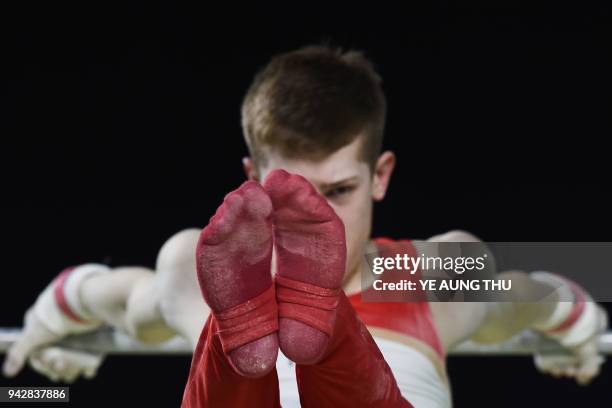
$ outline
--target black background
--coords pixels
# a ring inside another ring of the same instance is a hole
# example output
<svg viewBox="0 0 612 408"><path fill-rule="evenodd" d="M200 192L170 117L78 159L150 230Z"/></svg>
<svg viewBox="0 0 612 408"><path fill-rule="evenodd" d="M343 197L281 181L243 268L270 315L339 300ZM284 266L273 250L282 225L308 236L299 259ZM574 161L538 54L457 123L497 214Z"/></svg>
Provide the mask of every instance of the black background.
<svg viewBox="0 0 612 408"><path fill-rule="evenodd" d="M244 180L240 160L246 153L239 125L239 103L253 75L272 55L307 44L324 42L364 50L375 62L383 78L389 106L386 146L395 151L400 159L387 200L376 207L374 232L388 236L422 238L454 228L466 229L489 241L610 241L609 153L606 141L610 136L610 10L598 5L537 6L501 1L492 6L433 3L394 9L381 5L338 7L309 4L248 8L235 4L230 11L165 3L84 6L30 5L0 13L2 30L1 139L2 180L0 218L4 259L0 297L1 326L20 326L23 313L52 277L65 266L87 261L153 266L157 251L166 238L182 228L204 225L225 193ZM455 358L448 361L456 407L611 406L612 371L608 366L588 389L538 374L528 358ZM188 357L109 357L95 381L80 381L71 388L72 406L178 406L190 363ZM0 385L34 385L47 383L28 369L14 380L0 379Z"/></svg>

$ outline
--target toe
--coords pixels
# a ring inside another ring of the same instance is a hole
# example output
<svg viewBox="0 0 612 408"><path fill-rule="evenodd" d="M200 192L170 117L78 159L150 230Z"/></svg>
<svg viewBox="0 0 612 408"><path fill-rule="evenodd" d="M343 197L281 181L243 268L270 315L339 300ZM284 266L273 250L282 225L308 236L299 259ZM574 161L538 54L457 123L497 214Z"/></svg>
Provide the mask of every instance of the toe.
<svg viewBox="0 0 612 408"><path fill-rule="evenodd" d="M275 208L279 205L283 205L287 196L292 194L296 190L296 186L292 179L293 175L281 169L276 169L267 176L264 182L264 187L270 196Z"/></svg>
<svg viewBox="0 0 612 408"><path fill-rule="evenodd" d="M247 210L250 215L256 218L266 218L270 216L272 212L272 203L267 193L260 184L252 181L247 185L246 184L243 191L244 199L248 203Z"/></svg>

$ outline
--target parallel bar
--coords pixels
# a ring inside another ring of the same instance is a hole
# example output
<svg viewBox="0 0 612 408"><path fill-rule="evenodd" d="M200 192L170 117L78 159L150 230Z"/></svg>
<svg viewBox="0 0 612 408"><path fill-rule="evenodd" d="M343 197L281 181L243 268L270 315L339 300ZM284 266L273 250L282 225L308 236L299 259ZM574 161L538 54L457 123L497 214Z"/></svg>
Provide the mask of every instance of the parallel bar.
<svg viewBox="0 0 612 408"><path fill-rule="evenodd" d="M456 347L450 354L455 355L531 355L536 351L542 354L552 355L567 356L571 353L562 347L557 343L538 334L533 332L526 332L520 335L501 343L487 344L476 343L469 341L463 343ZM598 348L601 353L607 355L612 354L612 332L607 332L600 335L598 339Z"/></svg>
<svg viewBox="0 0 612 408"><path fill-rule="evenodd" d="M68 348L99 353L120 355L124 354L180 355L191 354L192 350L188 342L178 337L164 343L156 345L148 345L137 342L126 335L109 329L105 329L92 333L66 338L59 345ZM502 343L487 345L465 342L454 349L450 355L529 355L537 351L541 353L556 355L568 355L568 351L560 347L557 343L531 332L527 332L521 335ZM21 328L0 328L0 353L4 353L17 340L21 333ZM598 342L599 350L604 354L612 354L612 331L600 335Z"/></svg>
<svg viewBox="0 0 612 408"><path fill-rule="evenodd" d="M166 342L153 345L145 344L135 341L125 334L109 329L103 329L94 332L75 336L71 336L64 339L56 345L66 348L97 353L121 355L147 354L166 355L172 355L191 354L192 350L188 342L178 336ZM0 353L6 352L11 345L17 340L21 333L21 328L0 328Z"/></svg>

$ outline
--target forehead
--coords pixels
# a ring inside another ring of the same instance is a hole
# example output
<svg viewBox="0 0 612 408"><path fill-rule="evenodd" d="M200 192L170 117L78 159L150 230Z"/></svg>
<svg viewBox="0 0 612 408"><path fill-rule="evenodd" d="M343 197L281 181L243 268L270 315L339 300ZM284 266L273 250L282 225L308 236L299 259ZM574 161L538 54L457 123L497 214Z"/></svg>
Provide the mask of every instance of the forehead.
<svg viewBox="0 0 612 408"><path fill-rule="evenodd" d="M266 153L266 164L260 168L260 176L263 181L268 173L274 169L281 168L293 173L300 174L314 184L328 184L369 173L369 165L362 159L361 154L362 137L357 137L354 141L328 156L320 160L315 161L299 158L286 158L276 151L270 151Z"/></svg>

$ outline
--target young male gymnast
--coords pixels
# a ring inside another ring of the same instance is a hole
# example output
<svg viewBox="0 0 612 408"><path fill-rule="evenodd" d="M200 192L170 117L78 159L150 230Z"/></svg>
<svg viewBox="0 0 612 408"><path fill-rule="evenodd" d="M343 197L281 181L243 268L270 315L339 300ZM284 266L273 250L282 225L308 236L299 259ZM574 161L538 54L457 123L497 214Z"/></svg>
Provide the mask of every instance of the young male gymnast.
<svg viewBox="0 0 612 408"><path fill-rule="evenodd" d="M578 286L549 273L503 272L497 276L513 279L513 286L505 302L368 302L362 299L361 275L372 274L364 254L386 256L422 254L428 247L409 240L370 239L373 202L384 199L396 161L395 153L381 150L387 107L379 76L362 53L314 45L276 56L257 74L242 103L242 128L251 155L242 162L248 181L227 195L206 228L180 231L161 247L154 271L138 267L111 268L94 263L65 270L44 290L26 316L23 336L10 350L3 369L7 375L15 375L28 359L34 368L54 379L72 381L81 374L94 375L98 362L89 365L49 347L69 334L82 333L108 324L144 342L161 342L178 334L189 340L195 350L183 401L183 407L271 407L275 406L332 407L451 407L451 397L445 366L445 354L461 341L499 342L530 328L552 337L575 354L571 365L537 356L537 368L556 376L570 376L585 384L597 375L602 361L595 346L596 335L605 327L605 315ZM478 240L468 232L452 231L426 240L432 242L469 242ZM533 302L533 293L552 292L545 301ZM563 292L572 293L574 302L561 301Z"/></svg>

